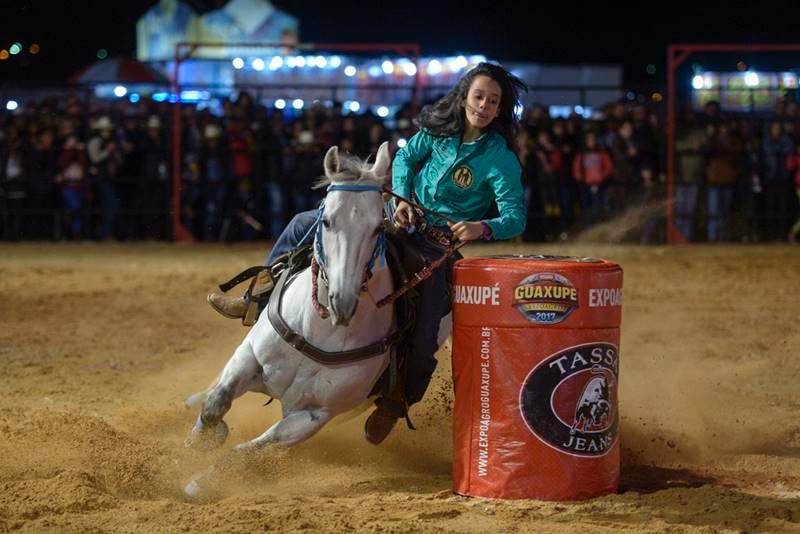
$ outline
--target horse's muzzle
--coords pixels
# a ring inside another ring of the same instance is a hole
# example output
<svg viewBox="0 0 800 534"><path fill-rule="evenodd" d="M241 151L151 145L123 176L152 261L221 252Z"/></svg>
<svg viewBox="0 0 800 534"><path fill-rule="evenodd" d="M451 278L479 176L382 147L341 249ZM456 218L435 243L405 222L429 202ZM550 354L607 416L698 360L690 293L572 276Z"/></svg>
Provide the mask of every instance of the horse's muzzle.
<svg viewBox="0 0 800 534"><path fill-rule="evenodd" d="M355 314L358 304L358 297L346 296L336 293L331 293L329 296L329 301L332 321L334 325L341 326L348 326L350 321Z"/></svg>

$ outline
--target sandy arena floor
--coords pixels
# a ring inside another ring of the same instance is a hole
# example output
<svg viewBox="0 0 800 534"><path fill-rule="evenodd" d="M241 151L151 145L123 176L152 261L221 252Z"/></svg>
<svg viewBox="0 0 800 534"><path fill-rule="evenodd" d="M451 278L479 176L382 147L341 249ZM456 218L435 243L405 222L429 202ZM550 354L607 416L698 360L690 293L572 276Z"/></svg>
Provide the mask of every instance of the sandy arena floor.
<svg viewBox="0 0 800 534"><path fill-rule="evenodd" d="M517 252L591 255L618 261L625 269L625 295L621 347L620 408L622 416L623 478L620 494L585 502L486 501L451 494L451 391L449 354L442 350L439 369L426 401L413 413L418 431L399 428L382 447L370 446L362 437L363 416L338 426L331 426L295 449L272 452L234 470L217 501L198 505L182 499L180 488L192 473L208 465L223 453L196 453L181 446L196 414L182 407L182 399L208 385L246 332L238 322L220 318L205 304L205 295L223 278L264 258L264 246L96 245L25 245L0 245L0 531L54 532L253 532L257 531L460 532L800 532L800 247L777 246L648 248L608 245L532 246L499 245L468 248L469 255ZM260 433L278 417L278 402L264 409L264 398L251 394L237 401L226 419L233 430L226 448Z"/></svg>

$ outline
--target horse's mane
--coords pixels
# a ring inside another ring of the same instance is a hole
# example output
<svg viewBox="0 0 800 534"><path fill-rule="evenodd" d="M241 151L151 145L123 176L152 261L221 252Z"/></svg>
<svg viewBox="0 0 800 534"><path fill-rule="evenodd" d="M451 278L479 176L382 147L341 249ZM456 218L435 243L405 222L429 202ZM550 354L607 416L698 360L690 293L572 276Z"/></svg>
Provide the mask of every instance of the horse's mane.
<svg viewBox="0 0 800 534"><path fill-rule="evenodd" d="M373 163L369 159L363 160L355 156L349 155L339 155L339 171L331 176L323 176L318 179L311 188L316 189L325 187L333 183L369 183L378 185L382 185L384 181L382 177L376 176L372 171Z"/></svg>

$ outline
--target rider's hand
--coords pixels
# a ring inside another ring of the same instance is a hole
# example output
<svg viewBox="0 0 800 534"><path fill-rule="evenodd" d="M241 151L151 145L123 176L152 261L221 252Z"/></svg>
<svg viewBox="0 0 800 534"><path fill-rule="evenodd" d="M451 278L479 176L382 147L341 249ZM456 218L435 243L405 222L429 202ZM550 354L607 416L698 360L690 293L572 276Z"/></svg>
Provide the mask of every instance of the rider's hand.
<svg viewBox="0 0 800 534"><path fill-rule="evenodd" d="M415 222L415 212L412 206L406 202L401 200L398 203L394 212L394 219L399 225L405 228L412 226Z"/></svg>
<svg viewBox="0 0 800 534"><path fill-rule="evenodd" d="M483 233L483 229L480 222L460 221L462 222L452 223L448 225L453 232L454 236L463 242L474 240L482 237Z"/></svg>

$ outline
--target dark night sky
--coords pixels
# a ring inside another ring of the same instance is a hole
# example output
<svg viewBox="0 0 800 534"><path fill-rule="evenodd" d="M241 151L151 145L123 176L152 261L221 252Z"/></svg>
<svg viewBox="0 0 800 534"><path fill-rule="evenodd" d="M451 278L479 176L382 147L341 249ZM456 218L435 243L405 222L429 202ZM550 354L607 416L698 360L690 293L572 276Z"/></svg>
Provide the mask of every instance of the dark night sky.
<svg viewBox="0 0 800 534"><path fill-rule="evenodd" d="M272 0L275 5L299 18L302 42L420 42L424 54L481 53L498 60L522 60L547 63L594 63L623 64L628 85L663 84L666 43L674 42L800 42L800 4L795 1L724 2L612 1L574 2L565 0L516 2L497 0L446 2L434 0L375 0L367 2L324 0ZM21 55L0 62L0 83L36 80L60 81L92 61L98 48L107 48L111 56L135 54L135 21L158 0L0 0L0 49L9 47L14 41L40 43L42 51L37 56ZM223 4L225 0L190 0L189 4L208 7ZM655 76L648 75L644 69L650 62L658 67Z"/></svg>

